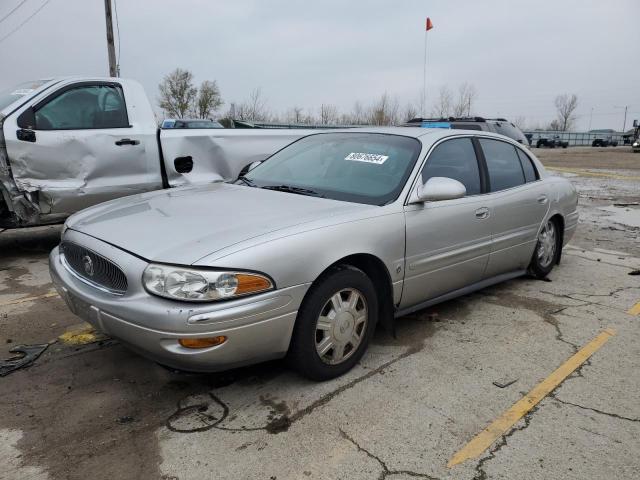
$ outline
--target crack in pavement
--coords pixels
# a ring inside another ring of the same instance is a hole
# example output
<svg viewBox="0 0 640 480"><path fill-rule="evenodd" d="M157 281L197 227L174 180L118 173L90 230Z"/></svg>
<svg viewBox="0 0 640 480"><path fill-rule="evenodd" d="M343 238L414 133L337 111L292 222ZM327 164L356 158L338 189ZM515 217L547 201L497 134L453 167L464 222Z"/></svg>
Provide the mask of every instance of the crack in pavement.
<svg viewBox="0 0 640 480"><path fill-rule="evenodd" d="M539 406L535 406L522 417L524 425L512 428L508 433L502 435L500 441L490 450L488 455L481 458L474 469L476 473L472 480L485 480L488 478L484 467L487 462L495 458L496 454L505 446L508 444L507 438L509 438L517 432L522 431L529 427L533 415L539 408Z"/></svg>
<svg viewBox="0 0 640 480"><path fill-rule="evenodd" d="M633 267L628 267L624 265L613 263L603 261L576 254L576 253L563 252L563 254L567 254L568 255L577 257L588 261L595 262L599 264L603 264L611 266L633 270ZM636 259L637 257L629 255L629 259Z"/></svg>
<svg viewBox="0 0 640 480"><path fill-rule="evenodd" d="M583 406L578 404L566 401L559 398L554 394L550 394L549 397L556 401L560 403L596 413L607 416L626 421L635 422L640 423L640 418L633 418L624 416L614 413L610 412L606 412L595 408Z"/></svg>
<svg viewBox="0 0 640 480"><path fill-rule="evenodd" d="M571 308L596 305L613 308L602 304L581 298L574 298L575 294L587 297L608 297L625 290L634 289L638 287L619 287L606 294L588 294L579 292L566 294L559 294L541 290L541 293L547 294L557 298L569 299L576 302L581 302L577 305L555 305L560 308L549 310L549 302L539 299L534 300L538 306L542 306L542 312L534 309L527 304L531 310L539 314L545 322L553 326L556 331L556 340L569 345L576 354L581 347L564 338L560 323L555 316ZM475 468L476 474L472 480L484 480L488 478L485 469L485 464L494 458L501 449L508 444L507 439L517 432L525 430L530 424L533 415L542 406L539 404L533 408L522 417L524 425L512 428L509 432L503 434L498 442L489 450L489 454L481 458ZM640 422L640 419L626 417L563 401L556 397L557 390L569 379L578 377L583 378L582 369L591 363L590 357L577 368L559 385L547 395L556 401L601 414L627 421ZM510 306L508 298L506 303L491 302L503 306ZM532 298L527 300L531 302Z"/></svg>
<svg viewBox="0 0 640 480"><path fill-rule="evenodd" d="M417 478L422 478L430 480L440 480L436 477L434 477L427 474L408 470L390 470L386 463L380 458L363 447L344 431L340 427L339 431L342 437L354 445L358 451L365 453L370 458L374 460L382 467L382 471L378 477L378 480L383 480L390 475L405 475Z"/></svg>
<svg viewBox="0 0 640 480"><path fill-rule="evenodd" d="M220 418L206 413L210 405L206 403L200 403L183 406L183 401L189 398L189 396L178 401L176 410L167 418L165 425L171 431L179 433L189 433L200 432L212 429L235 432L246 432L262 430L275 434L287 431L293 423L297 422L317 409L329 403L332 399L362 382L382 372L389 367L401 360L417 353L423 349L425 344L421 343L408 348L405 352L345 384L319 398L308 406L290 415L282 415L272 420L265 425L257 427L226 427L220 424L228 417L230 411L229 406L212 392L207 392L213 402L223 410ZM176 426L176 421L189 414L195 414L202 425L196 427L182 428Z"/></svg>

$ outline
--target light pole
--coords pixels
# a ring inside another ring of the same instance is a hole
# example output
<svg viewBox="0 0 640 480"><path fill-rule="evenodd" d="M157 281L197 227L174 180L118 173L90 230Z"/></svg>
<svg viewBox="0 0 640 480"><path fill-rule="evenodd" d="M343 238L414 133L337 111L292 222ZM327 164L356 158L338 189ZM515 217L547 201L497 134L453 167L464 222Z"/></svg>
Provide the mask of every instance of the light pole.
<svg viewBox="0 0 640 480"><path fill-rule="evenodd" d="M592 107L591 106L590 115L589 126L588 131L592 130L591 129L593 113L594 108Z"/></svg>
<svg viewBox="0 0 640 480"><path fill-rule="evenodd" d="M624 118L623 123L622 134L626 133L625 132L626 124L626 120L628 108L628 105L624 106L614 106L614 108L624 108Z"/></svg>

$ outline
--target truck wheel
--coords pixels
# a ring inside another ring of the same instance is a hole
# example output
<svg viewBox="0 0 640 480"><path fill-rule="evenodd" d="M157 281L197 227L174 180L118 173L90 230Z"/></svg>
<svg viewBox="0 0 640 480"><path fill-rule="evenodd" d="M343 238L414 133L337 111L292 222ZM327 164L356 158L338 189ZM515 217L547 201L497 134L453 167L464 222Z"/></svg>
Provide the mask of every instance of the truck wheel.
<svg viewBox="0 0 640 480"><path fill-rule="evenodd" d="M554 219L549 219L543 227L538 235L536 247L528 269L529 273L539 279L545 278L551 271L558 260L561 249L561 236L558 230L558 224Z"/></svg>
<svg viewBox="0 0 640 480"><path fill-rule="evenodd" d="M367 275L359 269L349 266L336 268L311 287L299 310L288 355L288 360L291 366L304 376L312 380L321 381L335 378L349 371L360 359L366 350L377 323L378 303L374 285Z"/></svg>
<svg viewBox="0 0 640 480"><path fill-rule="evenodd" d="M541 141L537 141L536 146L536 148L540 148L542 144L542 142Z"/></svg>

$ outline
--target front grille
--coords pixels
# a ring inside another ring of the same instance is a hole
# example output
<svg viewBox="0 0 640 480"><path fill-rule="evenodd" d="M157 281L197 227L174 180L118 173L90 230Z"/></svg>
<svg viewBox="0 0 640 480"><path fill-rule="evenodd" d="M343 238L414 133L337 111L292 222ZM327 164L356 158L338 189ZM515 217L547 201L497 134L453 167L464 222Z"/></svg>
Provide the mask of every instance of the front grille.
<svg viewBox="0 0 640 480"><path fill-rule="evenodd" d="M69 268L79 277L93 286L104 289L113 294L120 295L124 294L127 289L127 280L125 275L119 267L109 260L102 256L88 249L71 242L63 242L60 247Z"/></svg>

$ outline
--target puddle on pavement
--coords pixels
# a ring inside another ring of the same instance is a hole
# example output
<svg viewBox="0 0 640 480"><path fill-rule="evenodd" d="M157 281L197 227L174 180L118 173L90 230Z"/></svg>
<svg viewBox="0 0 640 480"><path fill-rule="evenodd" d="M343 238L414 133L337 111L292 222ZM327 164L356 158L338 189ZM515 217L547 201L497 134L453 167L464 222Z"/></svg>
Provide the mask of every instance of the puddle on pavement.
<svg viewBox="0 0 640 480"><path fill-rule="evenodd" d="M612 205L605 207L599 207L600 210L610 213L606 218L607 220L624 225L636 228L640 228L640 208L636 207L620 207Z"/></svg>

